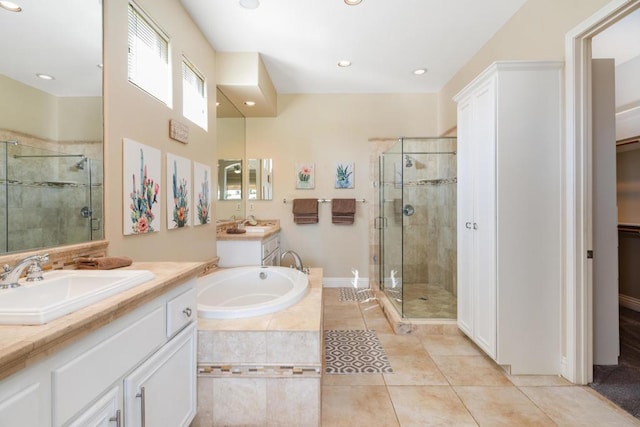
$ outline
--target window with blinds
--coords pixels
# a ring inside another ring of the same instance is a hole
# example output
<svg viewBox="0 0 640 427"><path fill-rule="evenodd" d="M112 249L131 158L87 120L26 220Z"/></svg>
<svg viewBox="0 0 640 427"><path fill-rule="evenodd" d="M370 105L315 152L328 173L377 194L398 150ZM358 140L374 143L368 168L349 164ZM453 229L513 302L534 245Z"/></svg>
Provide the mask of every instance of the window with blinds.
<svg viewBox="0 0 640 427"><path fill-rule="evenodd" d="M138 7L130 3L128 10L128 77L129 81L166 104L170 107L170 77L169 54L169 39Z"/></svg>
<svg viewBox="0 0 640 427"><path fill-rule="evenodd" d="M205 81L203 77L187 59L183 57L182 68L183 92L183 113L184 117L190 120L207 131L208 124L207 119L207 97Z"/></svg>

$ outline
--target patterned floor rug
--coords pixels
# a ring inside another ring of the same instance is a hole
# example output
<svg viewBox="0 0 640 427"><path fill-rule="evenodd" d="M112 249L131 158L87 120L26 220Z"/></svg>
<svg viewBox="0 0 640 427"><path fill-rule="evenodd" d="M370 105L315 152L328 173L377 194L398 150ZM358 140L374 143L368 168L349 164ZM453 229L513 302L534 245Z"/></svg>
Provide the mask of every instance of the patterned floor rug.
<svg viewBox="0 0 640 427"><path fill-rule="evenodd" d="M380 343L375 331L369 330L324 330L325 356L325 372L328 374L350 374L391 373L393 372L386 354Z"/></svg>
<svg viewBox="0 0 640 427"><path fill-rule="evenodd" d="M344 302L353 301L357 301L362 302L372 298L373 294L370 290L365 288L359 289L352 288L348 287L339 287L339 301Z"/></svg>

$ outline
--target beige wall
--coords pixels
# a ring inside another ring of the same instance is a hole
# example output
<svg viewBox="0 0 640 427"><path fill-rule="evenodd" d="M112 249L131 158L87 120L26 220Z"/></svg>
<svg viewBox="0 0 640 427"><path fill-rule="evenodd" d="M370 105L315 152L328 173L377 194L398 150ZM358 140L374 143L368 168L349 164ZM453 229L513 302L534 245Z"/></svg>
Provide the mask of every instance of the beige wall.
<svg viewBox="0 0 640 427"><path fill-rule="evenodd" d="M167 152L209 165L215 171L215 56L214 52L180 4L174 0L141 0L137 2L171 38L171 56L173 83L173 108L169 108L128 82L127 75L127 0L113 0L104 3L105 13L105 52L104 57L105 89L105 168L106 238L110 241L109 250L110 255L127 255L137 260L161 261L165 260L182 261L186 260L195 261L207 260L215 256L215 224L183 229L167 230L165 187L167 183L165 173ZM161 228L159 232L146 235L123 236L122 141L125 137L154 147L162 151ZM208 84L209 104L208 133L186 119L182 115L181 58L183 54L203 73ZM189 143L185 145L168 138L169 119L175 119L189 126Z"/></svg>
<svg viewBox="0 0 640 427"><path fill-rule="evenodd" d="M515 14L443 88L438 94L438 132L443 135L456 125L456 105L451 98L495 60L564 60L566 33L607 4L611 0L529 0Z"/></svg>
<svg viewBox="0 0 640 427"><path fill-rule="evenodd" d="M290 203L284 204L282 199L306 198L349 198L368 199L372 184L369 179L369 139L376 137L433 136L436 131L436 94L411 94L281 95L278 100L278 116L274 118L248 118L246 156L250 158L274 158L274 199L270 201L251 201L255 207L254 211L247 210L247 215L253 214L259 219L280 219L282 230L282 250L293 249L301 255L306 265L323 267L325 277L351 277L351 267L357 268L363 277L368 276L368 234L369 230L368 205L357 204L356 224L349 226L331 224L331 204L322 204L319 208L320 222L315 225L294 225ZM334 189L333 170L335 161L355 162L355 189ZM315 190L295 190L295 162L316 162Z"/></svg>

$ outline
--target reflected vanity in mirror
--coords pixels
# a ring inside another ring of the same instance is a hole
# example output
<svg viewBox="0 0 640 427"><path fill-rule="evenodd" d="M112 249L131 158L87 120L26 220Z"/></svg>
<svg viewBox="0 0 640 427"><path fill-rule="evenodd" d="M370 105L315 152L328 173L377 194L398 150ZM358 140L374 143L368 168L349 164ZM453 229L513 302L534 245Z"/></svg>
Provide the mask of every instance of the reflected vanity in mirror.
<svg viewBox="0 0 640 427"><path fill-rule="evenodd" d="M29 0L29 6L18 12L3 11L0 32L0 160L0 254L48 247L52 247L103 239L102 209L103 198L102 31L102 2L61 0L56 2L45 0Z"/></svg>

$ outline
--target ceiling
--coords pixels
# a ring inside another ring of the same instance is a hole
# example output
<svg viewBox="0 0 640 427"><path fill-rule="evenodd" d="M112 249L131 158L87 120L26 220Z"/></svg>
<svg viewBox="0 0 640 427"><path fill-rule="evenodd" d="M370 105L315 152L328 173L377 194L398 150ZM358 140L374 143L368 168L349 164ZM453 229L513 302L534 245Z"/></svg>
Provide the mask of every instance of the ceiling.
<svg viewBox="0 0 640 427"><path fill-rule="evenodd" d="M241 7L238 0L180 0L216 52L259 52L278 93L419 93L439 91L453 76L497 31L527 0L363 0L358 6L349 6L342 0L261 0L258 9L246 9ZM337 61L348 59L353 63L349 68L338 68ZM418 77L412 73L414 69L427 68L427 73Z"/></svg>
<svg viewBox="0 0 640 427"><path fill-rule="evenodd" d="M278 93L412 93L437 92L491 37L527 0L363 0L359 6L348 6L341 0L260 0L260 6L253 10L241 8L238 0L174 0L182 3L217 52L260 52ZM58 96L101 96L102 71L98 66L102 61L101 15L102 0L14 0L21 4L23 11L15 14L0 8L0 73ZM640 11L636 11L593 39L594 57L616 57L617 66L640 54ZM39 72L55 75L54 81L43 81L34 76ZM352 61L352 67L339 68L336 61L344 59ZM428 68L427 74L418 77L411 72L417 68Z"/></svg>

